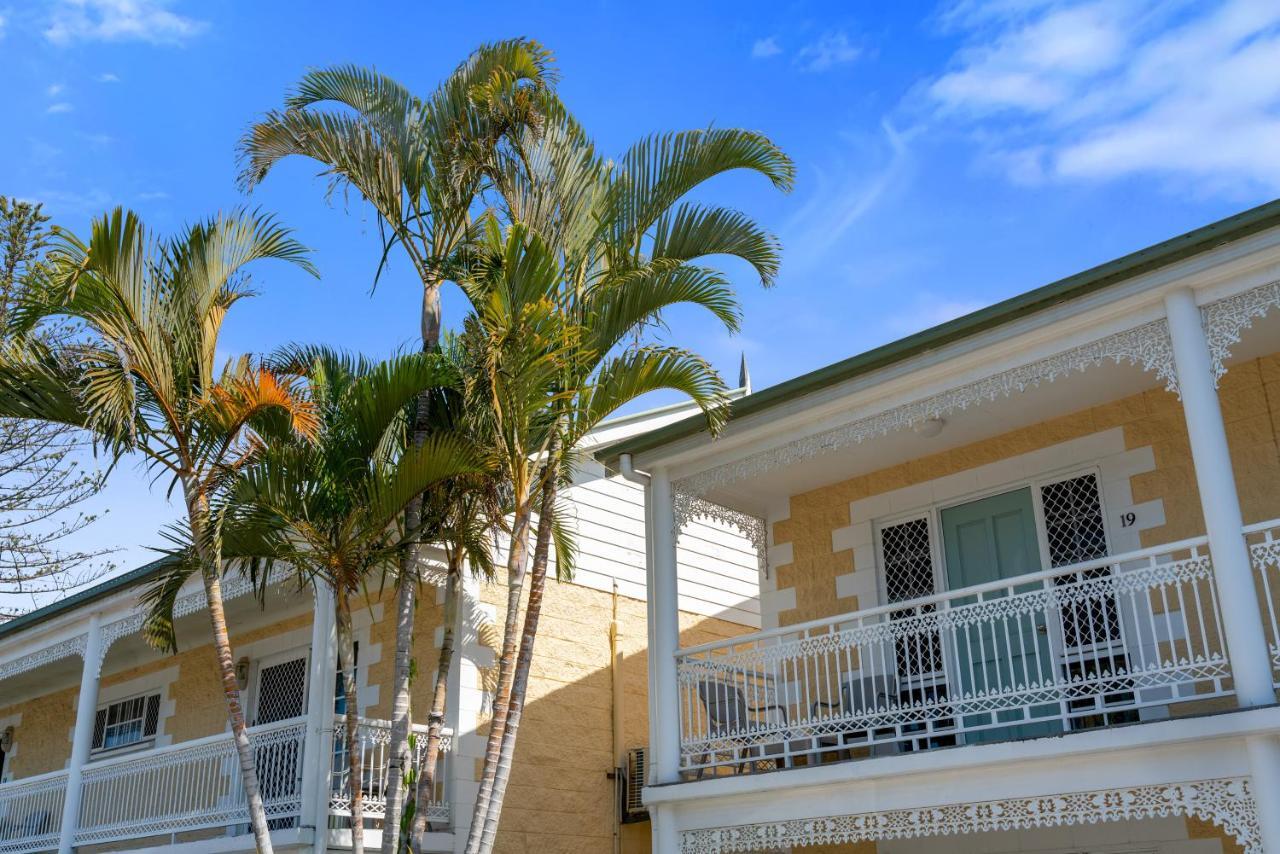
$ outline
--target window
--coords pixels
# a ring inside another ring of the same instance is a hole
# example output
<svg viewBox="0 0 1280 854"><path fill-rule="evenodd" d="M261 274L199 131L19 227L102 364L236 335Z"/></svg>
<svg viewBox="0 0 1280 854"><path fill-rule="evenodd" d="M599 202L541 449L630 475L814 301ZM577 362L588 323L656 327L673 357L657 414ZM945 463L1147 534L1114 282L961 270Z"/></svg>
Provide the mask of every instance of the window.
<svg viewBox="0 0 1280 854"><path fill-rule="evenodd" d="M154 737L158 726L160 693L141 695L111 703L97 710L92 745L92 750L105 751L130 746Z"/></svg>

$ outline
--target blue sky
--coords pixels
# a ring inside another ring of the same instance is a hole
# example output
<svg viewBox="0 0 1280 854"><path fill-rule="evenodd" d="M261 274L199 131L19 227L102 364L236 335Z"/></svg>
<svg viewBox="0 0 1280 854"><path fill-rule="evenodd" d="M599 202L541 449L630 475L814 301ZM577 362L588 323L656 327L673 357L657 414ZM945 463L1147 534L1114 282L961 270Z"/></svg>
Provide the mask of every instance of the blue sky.
<svg viewBox="0 0 1280 854"><path fill-rule="evenodd" d="M1280 4L1267 0L1206 3L1135 0L905 3L797 2L395 2L199 3L176 0L0 0L0 77L5 84L0 155L0 193L43 201L60 224L82 231L90 216L116 204L135 208L159 231L246 201L234 188L236 140L255 117L275 106L307 66L368 63L424 93L480 42L519 35L537 38L554 51L562 74L561 94L608 152L650 132L718 124L768 132L798 163L797 189L785 197L750 175L721 178L700 195L750 212L781 235L786 253L779 285L763 292L736 266L747 314L743 334L730 339L697 316L676 316L670 337L694 344L730 375L745 350L757 388L780 381L1280 195ZM263 351L289 340L324 340L377 355L414 337L419 285L399 263L369 295L378 254L370 212L354 198L326 200L314 166L300 161L280 169L246 202L275 212L315 249L321 282L281 267L260 267L254 277L264 293L232 315L224 345L228 352ZM136 469L117 470L98 503L112 512L85 541L118 547L124 567L146 559L158 527L172 512ZM446 294L446 320L459 320L460 302Z"/></svg>

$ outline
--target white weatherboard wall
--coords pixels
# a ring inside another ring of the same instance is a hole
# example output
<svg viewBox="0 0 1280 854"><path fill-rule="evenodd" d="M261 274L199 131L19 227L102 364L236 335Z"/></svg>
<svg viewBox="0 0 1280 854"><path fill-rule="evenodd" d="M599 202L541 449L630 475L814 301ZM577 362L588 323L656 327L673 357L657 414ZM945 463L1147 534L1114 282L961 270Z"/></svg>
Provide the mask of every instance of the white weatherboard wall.
<svg viewBox="0 0 1280 854"><path fill-rule="evenodd" d="M643 488L617 477L607 477L602 465L593 461L583 464L571 487L563 492L563 507L575 518L572 527L577 536L578 562L573 583L609 592L616 579L620 594L639 599L646 598ZM759 582L758 560L753 545L733 528L708 520L693 520L684 527L678 542L680 609L691 613L733 621L754 628L760 627Z"/></svg>

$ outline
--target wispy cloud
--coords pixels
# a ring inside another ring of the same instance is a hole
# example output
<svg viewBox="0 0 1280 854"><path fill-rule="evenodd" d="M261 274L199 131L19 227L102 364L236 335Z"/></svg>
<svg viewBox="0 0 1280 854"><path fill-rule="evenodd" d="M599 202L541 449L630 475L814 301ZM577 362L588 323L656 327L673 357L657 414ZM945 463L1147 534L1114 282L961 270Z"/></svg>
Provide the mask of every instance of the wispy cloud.
<svg viewBox="0 0 1280 854"><path fill-rule="evenodd" d="M1081 179L1100 180L1143 174L1175 178L1196 191L1280 188L1280 73L1280 6L1272 0L1230 0L1197 7L1146 0L1062 3L1030 2L960 3L942 19L968 36L966 46L953 58L952 69L930 83L927 93L940 116L1000 142L986 144L984 156L1004 169L1012 181L1027 183Z"/></svg>
<svg viewBox="0 0 1280 854"><path fill-rule="evenodd" d="M0 9L0 39L3 39L5 35L9 20L9 16L8 9Z"/></svg>
<svg viewBox="0 0 1280 854"><path fill-rule="evenodd" d="M888 316L883 322L884 331L892 337L899 337L930 328L978 310L986 305L984 301L968 299L957 299L934 293L919 292L910 301L910 306L907 310Z"/></svg>
<svg viewBox="0 0 1280 854"><path fill-rule="evenodd" d="M52 98L58 96L66 87L62 84L52 84L46 88L46 95Z"/></svg>
<svg viewBox="0 0 1280 854"><path fill-rule="evenodd" d="M170 0L57 0L44 35L50 42L61 45L89 41L141 41L157 44L171 44L180 43L203 32L207 27L207 22L175 13L169 9Z"/></svg>
<svg viewBox="0 0 1280 854"><path fill-rule="evenodd" d="M154 190L150 191L144 191L137 194L138 201L155 201L166 200L170 198L170 194L162 190Z"/></svg>
<svg viewBox="0 0 1280 854"><path fill-rule="evenodd" d="M904 179L910 168L910 155L906 138L886 121L882 125L883 139L877 142L883 165L869 173L861 169L850 169L843 160L817 169L805 182L814 188L806 203L784 223L780 233L787 253L787 273L803 273L823 263L825 256L845 238L852 227L875 207L887 191ZM871 159L873 155L864 155L857 158L861 163Z"/></svg>
<svg viewBox="0 0 1280 854"><path fill-rule="evenodd" d="M782 50L775 35L755 40L751 53L753 59L763 59L772 57L780 54Z"/></svg>
<svg viewBox="0 0 1280 854"><path fill-rule="evenodd" d="M798 66L807 71L818 72L855 61L863 55L863 49L854 43L844 31L827 31L816 40L802 47L796 54L795 61Z"/></svg>
<svg viewBox="0 0 1280 854"><path fill-rule="evenodd" d="M92 188L82 191L71 191L47 189L31 196L28 200L41 202L57 216L98 214L109 207L112 200L110 195L100 188Z"/></svg>
<svg viewBox="0 0 1280 854"><path fill-rule="evenodd" d="M46 109L46 113L51 114L59 114L71 112L74 109L71 103L63 101L50 104Z"/></svg>
<svg viewBox="0 0 1280 854"><path fill-rule="evenodd" d="M108 72L100 74L97 78L97 82L102 83L116 83L120 82L120 77L114 73Z"/></svg>

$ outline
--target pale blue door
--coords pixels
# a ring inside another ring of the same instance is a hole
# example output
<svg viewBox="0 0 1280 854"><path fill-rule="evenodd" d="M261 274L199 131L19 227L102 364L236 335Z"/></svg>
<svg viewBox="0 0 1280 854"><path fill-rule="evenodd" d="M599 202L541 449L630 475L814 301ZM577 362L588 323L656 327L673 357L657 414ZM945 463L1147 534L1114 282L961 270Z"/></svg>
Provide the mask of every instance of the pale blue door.
<svg viewBox="0 0 1280 854"><path fill-rule="evenodd" d="M941 515L946 575L951 590L1038 572L1041 567L1031 489L1025 488L945 509ZM990 701L1005 696L1015 696L1023 690L1052 679L1052 657L1044 612L990 618L957 628L953 637L954 682L969 696L987 694ZM1000 740L1048 735L1062 730L1058 720L1040 720L1034 723L1017 723L1031 719L1041 719L1056 714L1058 704L1040 705L1031 708L966 715L965 710L986 704L982 700L958 704L965 729L1002 723L1011 725L967 732L965 737L968 742ZM975 602L973 596L953 601L953 606ZM1033 584L1024 589L1035 589L1040 584Z"/></svg>

